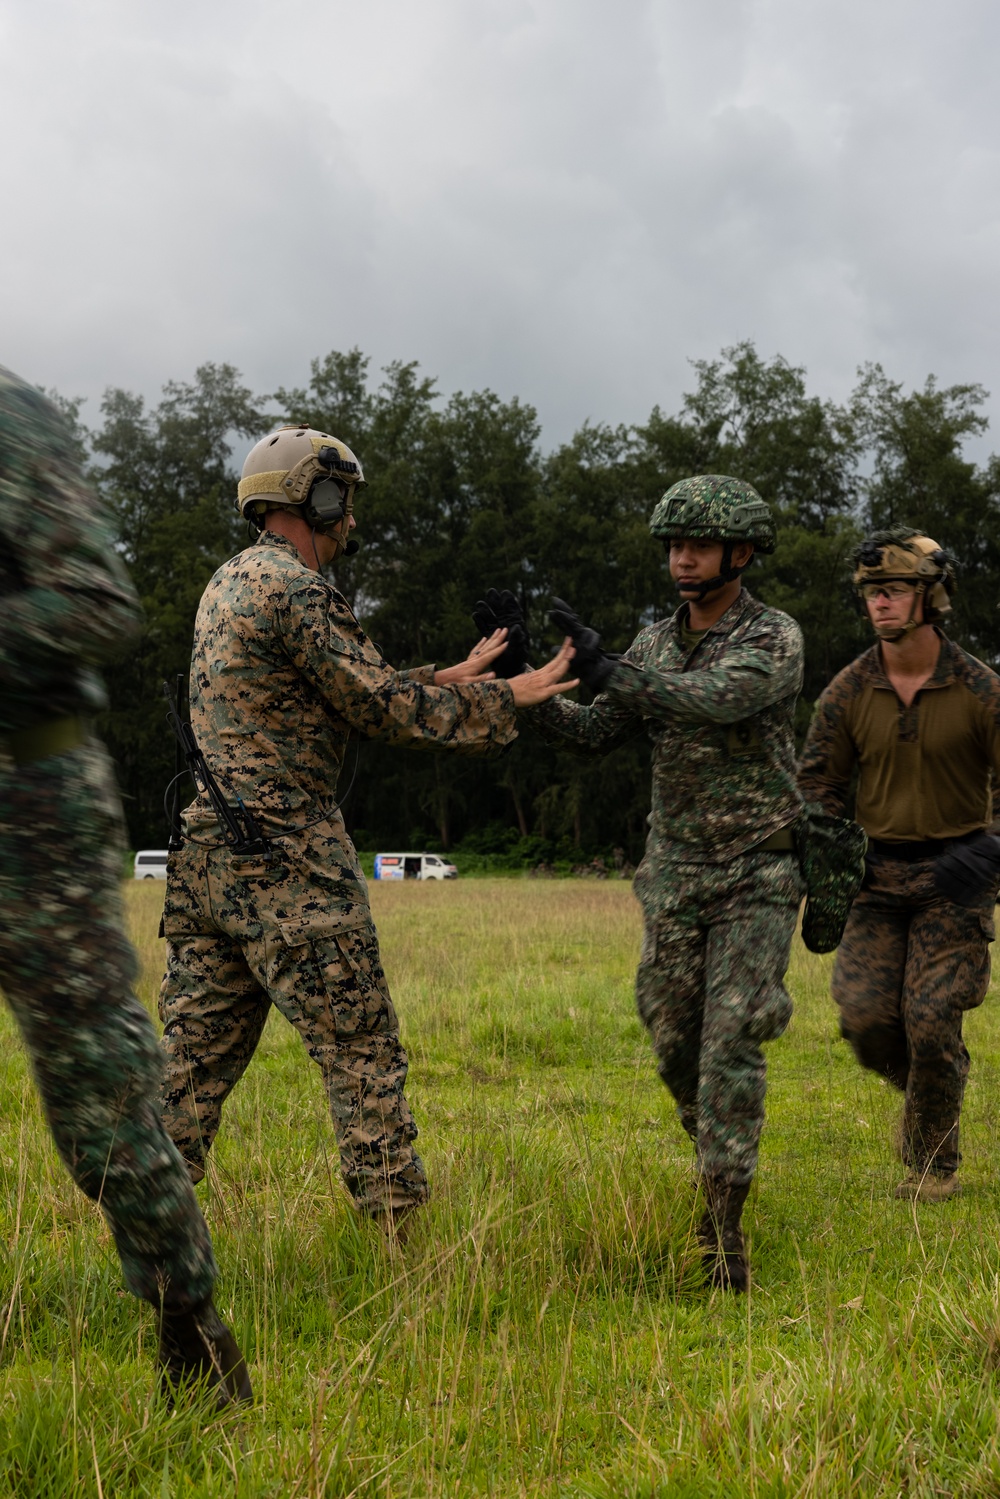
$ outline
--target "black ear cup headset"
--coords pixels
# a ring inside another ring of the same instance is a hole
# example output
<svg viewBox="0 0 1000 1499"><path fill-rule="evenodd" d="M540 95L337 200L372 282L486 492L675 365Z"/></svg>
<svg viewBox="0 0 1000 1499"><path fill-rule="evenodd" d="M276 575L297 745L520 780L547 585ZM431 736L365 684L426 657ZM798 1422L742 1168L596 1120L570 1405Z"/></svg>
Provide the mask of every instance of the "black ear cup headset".
<svg viewBox="0 0 1000 1499"><path fill-rule="evenodd" d="M304 519L317 530L326 531L333 528L352 513L353 504L348 504L349 485L329 472L316 476L311 485L302 512ZM325 447L317 455L317 461L329 470L348 468L335 448ZM347 539L343 549L343 555L354 555L359 549L359 542Z"/></svg>
<svg viewBox="0 0 1000 1499"><path fill-rule="evenodd" d="M352 514L355 505L350 482L336 477L334 470L351 474L351 481L357 480L358 464L345 462L335 448L320 448L315 459L327 472L317 475L310 485L303 508L303 518L318 531L329 531ZM357 541L346 540L343 546L343 556L353 556L358 549Z"/></svg>

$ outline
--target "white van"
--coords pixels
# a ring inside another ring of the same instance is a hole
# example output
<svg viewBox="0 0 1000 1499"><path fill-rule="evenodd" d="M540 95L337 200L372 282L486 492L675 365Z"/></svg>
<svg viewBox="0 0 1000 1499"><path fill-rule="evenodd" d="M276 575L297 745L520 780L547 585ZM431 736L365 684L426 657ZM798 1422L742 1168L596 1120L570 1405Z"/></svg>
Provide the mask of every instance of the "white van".
<svg viewBox="0 0 1000 1499"><path fill-rule="evenodd" d="M142 850L135 855L134 866L134 878L138 880L166 880L168 850Z"/></svg>
<svg viewBox="0 0 1000 1499"><path fill-rule="evenodd" d="M380 853L375 855L374 874L375 880L401 880L405 879L440 880L457 878L458 872L455 866L445 861L435 854L423 853Z"/></svg>

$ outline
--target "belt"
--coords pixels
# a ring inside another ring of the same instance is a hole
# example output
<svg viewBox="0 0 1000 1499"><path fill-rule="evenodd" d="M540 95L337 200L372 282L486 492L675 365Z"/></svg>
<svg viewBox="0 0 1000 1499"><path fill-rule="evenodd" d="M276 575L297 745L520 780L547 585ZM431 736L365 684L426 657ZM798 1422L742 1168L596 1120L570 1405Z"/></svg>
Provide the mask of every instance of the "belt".
<svg viewBox="0 0 1000 1499"><path fill-rule="evenodd" d="M976 830L972 833L952 838L892 842L884 840L870 839L868 844L869 852L877 858L887 858L910 862L935 858L952 844L960 844L980 835L981 830Z"/></svg>
<svg viewBox="0 0 1000 1499"><path fill-rule="evenodd" d="M753 847L749 852L794 852L796 848L794 837L794 825L790 824L772 833L761 843Z"/></svg>
<svg viewBox="0 0 1000 1499"><path fill-rule="evenodd" d="M48 757L62 754L83 744L87 737L86 727L82 719L75 715L69 715L0 736L0 749L21 768Z"/></svg>

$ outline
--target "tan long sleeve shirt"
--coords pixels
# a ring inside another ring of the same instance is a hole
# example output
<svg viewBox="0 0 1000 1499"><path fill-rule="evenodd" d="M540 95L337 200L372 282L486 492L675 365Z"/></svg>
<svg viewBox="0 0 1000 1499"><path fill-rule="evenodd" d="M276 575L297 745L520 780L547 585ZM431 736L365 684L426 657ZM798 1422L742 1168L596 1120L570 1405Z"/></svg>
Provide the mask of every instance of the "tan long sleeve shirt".
<svg viewBox="0 0 1000 1499"><path fill-rule="evenodd" d="M936 670L908 708L902 703L885 674L879 644L872 647L837 675L819 698L800 763L799 784L806 803L842 816L852 775L857 767L858 781L855 817L871 838L888 842L911 842L955 838L985 827L990 820L992 787L1000 780L1000 676L943 636Z"/></svg>

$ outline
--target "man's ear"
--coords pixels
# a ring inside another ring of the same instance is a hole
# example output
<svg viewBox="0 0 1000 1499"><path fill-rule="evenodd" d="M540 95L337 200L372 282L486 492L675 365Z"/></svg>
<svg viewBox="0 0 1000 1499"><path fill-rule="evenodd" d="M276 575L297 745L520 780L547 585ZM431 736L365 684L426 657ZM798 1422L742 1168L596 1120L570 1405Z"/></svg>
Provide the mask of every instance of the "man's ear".
<svg viewBox="0 0 1000 1499"><path fill-rule="evenodd" d="M747 542L738 542L734 545L732 555L733 565L741 568L745 568L751 560L754 553L754 548L753 543Z"/></svg>

